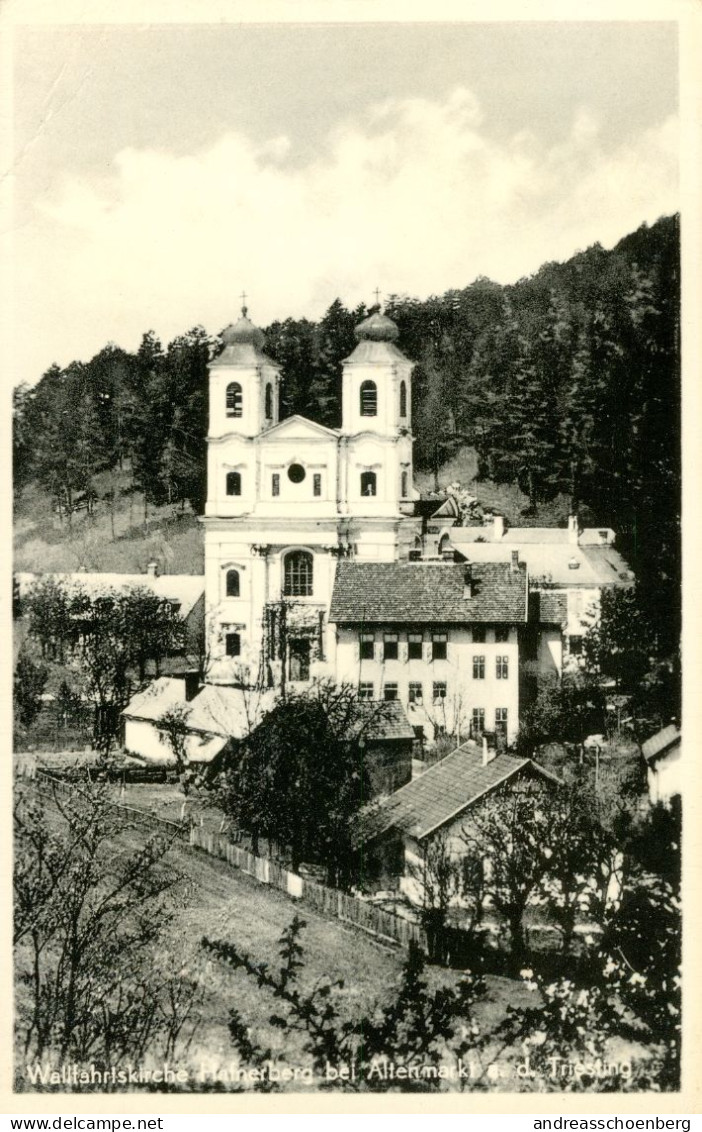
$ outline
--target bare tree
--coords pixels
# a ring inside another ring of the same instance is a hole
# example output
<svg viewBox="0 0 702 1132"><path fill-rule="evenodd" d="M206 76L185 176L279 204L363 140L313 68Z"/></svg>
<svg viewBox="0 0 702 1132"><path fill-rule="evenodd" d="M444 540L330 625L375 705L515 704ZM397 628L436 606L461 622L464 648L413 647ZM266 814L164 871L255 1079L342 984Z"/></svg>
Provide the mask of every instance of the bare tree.
<svg viewBox="0 0 702 1132"><path fill-rule="evenodd" d="M162 953L169 918L167 897L172 899L178 877L167 861L168 842L152 837L134 850L124 845L122 819L101 790L86 786L60 791L58 786L44 799L33 789L17 789L15 808L14 937L16 976L22 991L17 1000L17 1036L25 1058L39 1062L48 1057L67 1062L111 1065L122 1059L140 1060L148 1053L165 1056L186 1047L194 1032L200 989L197 981L174 971L173 961L164 963Z"/></svg>

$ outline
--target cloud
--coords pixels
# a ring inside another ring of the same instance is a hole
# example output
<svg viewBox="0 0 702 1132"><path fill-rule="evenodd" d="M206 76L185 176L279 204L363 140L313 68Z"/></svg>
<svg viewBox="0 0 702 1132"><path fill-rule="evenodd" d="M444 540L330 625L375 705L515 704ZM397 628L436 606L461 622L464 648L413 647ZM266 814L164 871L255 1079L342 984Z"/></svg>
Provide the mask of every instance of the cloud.
<svg viewBox="0 0 702 1132"><path fill-rule="evenodd" d="M504 283L534 271L545 261L564 258L598 240L606 246L644 222L677 209L678 124L672 118L606 152L595 121L583 107L565 139L550 148L527 130L503 142L491 137L473 93L460 87L439 102L425 99L389 100L339 125L312 162L300 164L288 137L255 138L229 133L208 149L188 156L126 148L115 156L111 181L67 180L56 194L38 201L39 224L22 245L31 310L40 309L58 361L88 355L111 338L130 348L151 325L166 339L200 320L213 332L235 316L242 287L249 293L252 314L259 323L288 315L318 317L337 294L351 303L371 298L373 288L422 296L465 285L480 274Z"/></svg>

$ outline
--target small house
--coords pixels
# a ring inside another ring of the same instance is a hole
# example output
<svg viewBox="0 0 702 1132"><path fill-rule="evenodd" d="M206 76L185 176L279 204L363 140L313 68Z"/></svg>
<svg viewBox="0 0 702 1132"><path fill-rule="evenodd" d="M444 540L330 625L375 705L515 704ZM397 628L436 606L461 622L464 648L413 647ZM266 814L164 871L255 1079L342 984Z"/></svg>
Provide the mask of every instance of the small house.
<svg viewBox="0 0 702 1132"><path fill-rule="evenodd" d="M654 804L661 803L668 805L673 797L681 794L681 730L673 723L656 733L642 744L642 754L647 766L647 773L650 803Z"/></svg>

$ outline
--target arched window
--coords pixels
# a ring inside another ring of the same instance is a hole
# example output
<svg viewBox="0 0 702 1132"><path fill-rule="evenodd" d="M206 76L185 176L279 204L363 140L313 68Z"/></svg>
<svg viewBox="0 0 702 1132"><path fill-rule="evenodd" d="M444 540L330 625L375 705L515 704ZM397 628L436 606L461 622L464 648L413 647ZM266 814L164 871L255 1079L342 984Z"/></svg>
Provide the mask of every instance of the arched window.
<svg viewBox="0 0 702 1132"><path fill-rule="evenodd" d="M361 473L361 494L364 496L375 496L377 486L376 473L371 471L368 471Z"/></svg>
<svg viewBox="0 0 702 1132"><path fill-rule="evenodd" d="M377 388L375 382L369 380L362 383L360 389L360 415L368 417L373 417L377 415Z"/></svg>
<svg viewBox="0 0 702 1132"><path fill-rule="evenodd" d="M399 411L402 418L407 417L407 389L406 382L403 380L400 385L400 406Z"/></svg>
<svg viewBox="0 0 702 1132"><path fill-rule="evenodd" d="M407 471L403 471L401 475L401 494L402 498L406 498L408 494L408 475Z"/></svg>
<svg viewBox="0 0 702 1132"><path fill-rule="evenodd" d="M265 394L265 415L266 419L272 419L273 415L273 394L271 385L270 383L266 385Z"/></svg>
<svg viewBox="0 0 702 1132"><path fill-rule="evenodd" d="M227 570L226 579L226 597L240 597L240 579L238 570L234 569Z"/></svg>
<svg viewBox="0 0 702 1132"><path fill-rule="evenodd" d="M313 555L306 551L293 551L286 556L284 564L284 596L311 596L313 592Z"/></svg>
<svg viewBox="0 0 702 1132"><path fill-rule="evenodd" d="M242 393L242 388L239 383L233 382L228 385L226 391L226 413L227 417L231 417L238 418L242 417L243 400Z"/></svg>
<svg viewBox="0 0 702 1132"><path fill-rule="evenodd" d="M241 496L241 475L237 472L228 472L226 476L226 494L229 496Z"/></svg>

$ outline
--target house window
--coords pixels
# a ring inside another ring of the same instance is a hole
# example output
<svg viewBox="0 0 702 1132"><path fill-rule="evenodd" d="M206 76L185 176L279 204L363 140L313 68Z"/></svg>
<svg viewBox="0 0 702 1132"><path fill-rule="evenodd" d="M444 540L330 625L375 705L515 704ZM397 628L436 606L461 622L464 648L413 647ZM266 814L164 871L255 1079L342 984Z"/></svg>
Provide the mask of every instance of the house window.
<svg viewBox="0 0 702 1132"><path fill-rule="evenodd" d="M432 638L432 661L447 659L447 634L434 634Z"/></svg>
<svg viewBox="0 0 702 1132"><path fill-rule="evenodd" d="M508 716L508 708L495 708L495 729L496 733L506 734L507 730Z"/></svg>
<svg viewBox="0 0 702 1132"><path fill-rule="evenodd" d="M243 403L242 388L239 383L233 382L228 385L226 391L226 417L242 418Z"/></svg>
<svg viewBox="0 0 702 1132"><path fill-rule="evenodd" d="M433 682L433 699L435 703L443 700L447 697L447 682Z"/></svg>
<svg viewBox="0 0 702 1132"><path fill-rule="evenodd" d="M280 493L280 475L277 473L273 473L271 482L272 496L277 497Z"/></svg>
<svg viewBox="0 0 702 1132"><path fill-rule="evenodd" d="M229 472L226 476L226 494L229 496L241 496L241 475L237 472Z"/></svg>
<svg viewBox="0 0 702 1132"><path fill-rule="evenodd" d="M371 682L361 682L358 686L358 700L372 701L374 698L374 684Z"/></svg>
<svg viewBox="0 0 702 1132"><path fill-rule="evenodd" d="M423 641L422 634L409 634L408 639L408 660L421 660L423 655Z"/></svg>
<svg viewBox="0 0 702 1132"><path fill-rule="evenodd" d="M360 416L371 417L377 416L377 388L375 382L371 381L365 381L361 384L360 391Z"/></svg>
<svg viewBox="0 0 702 1132"><path fill-rule="evenodd" d="M407 417L407 389L406 382L403 380L400 385L400 407L399 411L402 418Z"/></svg>
<svg viewBox="0 0 702 1132"><path fill-rule="evenodd" d="M240 597L240 581L239 572L235 569L227 570L226 579L226 597Z"/></svg>
<svg viewBox="0 0 702 1132"><path fill-rule="evenodd" d="M421 682L410 682L409 685L408 697L409 703L422 703L423 697L423 688Z"/></svg>
<svg viewBox="0 0 702 1132"><path fill-rule="evenodd" d="M294 551L286 556L284 566L284 596L311 596L313 592L313 555L306 551Z"/></svg>
<svg viewBox="0 0 702 1132"><path fill-rule="evenodd" d="M506 643L509 639L509 626L505 625L497 625L495 628L495 641L499 643Z"/></svg>
<svg viewBox="0 0 702 1132"><path fill-rule="evenodd" d="M227 657L239 657L241 650L241 643L240 634L237 632L228 632L225 637L225 649Z"/></svg>
<svg viewBox="0 0 702 1132"><path fill-rule="evenodd" d="M401 475L401 494L402 498L406 498L408 494L408 475L407 471L403 471Z"/></svg>
<svg viewBox="0 0 702 1132"><path fill-rule="evenodd" d="M498 656L496 659L496 679L508 679L509 673L509 660L507 656Z"/></svg>
<svg viewBox="0 0 702 1132"><path fill-rule="evenodd" d="M570 635L568 639L569 651L572 656L578 656L582 655L583 649L583 639L582 635Z"/></svg>
<svg viewBox="0 0 702 1132"><path fill-rule="evenodd" d="M360 660L374 660L374 634L362 633L360 639Z"/></svg>
<svg viewBox="0 0 702 1132"><path fill-rule="evenodd" d="M385 661L398 659L398 634L385 634L384 639L384 649L383 658Z"/></svg>
<svg viewBox="0 0 702 1132"><path fill-rule="evenodd" d="M273 416L272 397L272 387L270 383L266 385L265 394L265 417L270 420Z"/></svg>
<svg viewBox="0 0 702 1132"><path fill-rule="evenodd" d="M484 626L472 626L472 639L473 643L485 643L486 637L486 631Z"/></svg>
<svg viewBox="0 0 702 1132"><path fill-rule="evenodd" d="M481 655L474 655L472 661L473 679L479 679L481 680L485 678L485 657Z"/></svg>
<svg viewBox="0 0 702 1132"><path fill-rule="evenodd" d="M322 479L321 474L315 473L313 476L313 496L320 497L322 493Z"/></svg>
<svg viewBox="0 0 702 1132"><path fill-rule="evenodd" d="M471 730L473 737L480 737L484 733L485 727L485 712L484 708L474 708L472 711L472 715Z"/></svg>
<svg viewBox="0 0 702 1132"><path fill-rule="evenodd" d="M361 473L360 482L361 494L364 496L376 496L377 482L375 472L369 471Z"/></svg>
<svg viewBox="0 0 702 1132"><path fill-rule="evenodd" d="M398 687L397 683L388 683L384 685L383 693L384 700L388 702L398 700Z"/></svg>

